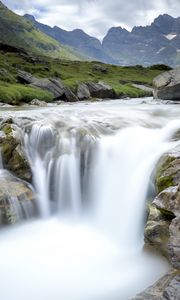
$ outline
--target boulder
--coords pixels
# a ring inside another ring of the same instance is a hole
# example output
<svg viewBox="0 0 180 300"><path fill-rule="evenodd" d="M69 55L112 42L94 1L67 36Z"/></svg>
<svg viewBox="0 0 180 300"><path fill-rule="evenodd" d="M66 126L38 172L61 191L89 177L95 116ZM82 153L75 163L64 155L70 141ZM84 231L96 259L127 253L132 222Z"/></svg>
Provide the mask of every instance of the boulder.
<svg viewBox="0 0 180 300"><path fill-rule="evenodd" d="M1 169L0 172L0 225L14 224L26 219L31 218L36 216L38 211L37 210L35 198L35 193L30 185L23 181L18 179L6 170Z"/></svg>
<svg viewBox="0 0 180 300"><path fill-rule="evenodd" d="M82 83L78 85L77 94L77 95L80 101L81 100L85 100L90 98L91 97L90 92L87 85L83 83Z"/></svg>
<svg viewBox="0 0 180 300"><path fill-rule="evenodd" d="M153 202L161 213L162 214L163 214L168 218L172 219L179 215L180 213L180 184L179 186L171 187L169 187L161 192L154 200Z"/></svg>
<svg viewBox="0 0 180 300"><path fill-rule="evenodd" d="M154 90L154 97L155 99L172 100L180 100L180 66L179 68L166 72L163 73L156 77L153 82Z"/></svg>
<svg viewBox="0 0 180 300"><path fill-rule="evenodd" d="M74 102L78 101L78 99L76 95L67 87L64 86L63 82L59 79L55 79L47 78L39 79L35 77L31 74L27 72L22 71L18 71L18 78L21 83L25 83L28 84L33 87L37 87L50 92L54 95L54 100L61 100L65 101Z"/></svg>
<svg viewBox="0 0 180 300"><path fill-rule="evenodd" d="M89 81L83 84L83 93L81 93L87 97L90 93L90 95L92 98L109 99L113 99L117 97L116 96L115 92L111 86L106 83L102 81L100 81L97 83Z"/></svg>
<svg viewBox="0 0 180 300"><path fill-rule="evenodd" d="M12 120L10 119L0 124L0 148L2 159L2 161L3 167L14 173L15 175L21 179L31 182L32 178L32 175L30 167L25 153L23 149L21 136L21 132L15 124L11 124Z"/></svg>
<svg viewBox="0 0 180 300"><path fill-rule="evenodd" d="M92 66L92 70L93 72L108 73L108 69L105 65L101 64L95 64Z"/></svg>
<svg viewBox="0 0 180 300"><path fill-rule="evenodd" d="M45 101L38 100L40 99L34 99L28 104L35 106L43 107L48 105L47 104Z"/></svg>

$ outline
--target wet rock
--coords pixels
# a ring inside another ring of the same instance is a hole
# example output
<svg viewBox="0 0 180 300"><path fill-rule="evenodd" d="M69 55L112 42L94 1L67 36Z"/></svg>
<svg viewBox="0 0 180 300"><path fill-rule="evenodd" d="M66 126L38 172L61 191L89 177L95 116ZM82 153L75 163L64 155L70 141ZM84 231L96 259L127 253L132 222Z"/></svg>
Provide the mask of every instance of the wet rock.
<svg viewBox="0 0 180 300"><path fill-rule="evenodd" d="M174 100L180 101L180 68L176 68L178 69L170 70L172 71L165 72L156 77L153 82L154 88L154 97L155 99Z"/></svg>
<svg viewBox="0 0 180 300"><path fill-rule="evenodd" d="M149 207L149 214L147 223L145 229L144 235L145 243L146 243L152 246L159 251L164 255L169 258L168 248L169 238L170 237L169 228L171 221L166 218L167 217L161 214L161 213L154 204L150 204Z"/></svg>
<svg viewBox="0 0 180 300"><path fill-rule="evenodd" d="M169 228L170 237L168 247L168 253L172 264L175 268L180 269L180 213L179 216L172 220L171 224Z"/></svg>
<svg viewBox="0 0 180 300"><path fill-rule="evenodd" d="M174 268L180 269L180 151L177 147L169 153L164 156L160 161L157 171L155 184L156 184L157 191L161 191L150 205L150 209L148 218L145 230L145 242L151 245L161 252L161 253L167 257Z"/></svg>
<svg viewBox="0 0 180 300"><path fill-rule="evenodd" d="M45 101L43 101L38 99L34 99L28 104L35 106L43 107L48 105L47 104Z"/></svg>
<svg viewBox="0 0 180 300"><path fill-rule="evenodd" d="M31 186L25 182L18 179L11 174L5 170L0 170L0 225L14 224L26 219L31 218L37 215L37 209L36 205L35 194Z"/></svg>
<svg viewBox="0 0 180 300"><path fill-rule="evenodd" d="M9 119L6 123L2 122L0 126L0 149L3 163L3 167L11 171L12 172L21 179L26 180L30 182L32 178L32 175L30 167L25 153L23 149L22 144L21 135L17 127L13 124L11 124L12 120L13 119Z"/></svg>
<svg viewBox="0 0 180 300"><path fill-rule="evenodd" d="M150 210L148 220L145 229L145 242L153 246L164 255L169 259L174 268L180 269L180 197L179 186L175 187L168 188L163 191L158 195L150 206Z"/></svg>
<svg viewBox="0 0 180 300"><path fill-rule="evenodd" d="M76 95L67 87L64 86L63 82L59 79L55 79L47 78L39 79L35 77L31 74L27 72L22 71L18 71L18 78L21 83L25 83L28 84L33 87L37 87L50 92L54 95L54 100L61 100L65 101L74 102L78 101L78 99Z"/></svg>

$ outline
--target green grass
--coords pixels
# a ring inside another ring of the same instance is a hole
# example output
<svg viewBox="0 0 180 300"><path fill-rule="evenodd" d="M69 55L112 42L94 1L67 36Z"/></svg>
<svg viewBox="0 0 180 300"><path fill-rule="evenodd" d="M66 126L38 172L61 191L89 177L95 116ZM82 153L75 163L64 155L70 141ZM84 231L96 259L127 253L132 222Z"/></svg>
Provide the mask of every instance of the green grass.
<svg viewBox="0 0 180 300"><path fill-rule="evenodd" d="M38 88L34 88L27 86L19 84L2 84L0 81L0 101L6 103L16 105L21 104L19 103L25 102L27 103L36 98L38 98L39 100L48 101L46 102L52 101L53 97L53 96L50 92L44 91Z"/></svg>
<svg viewBox="0 0 180 300"><path fill-rule="evenodd" d="M17 76L18 70L21 70L29 72L39 78L59 78L63 81L65 85L71 88L75 93L79 83L89 81L97 82L101 80L111 85L114 89L118 97L142 97L148 95L146 92L132 86L133 83L140 83L151 87L153 79L163 71L158 65L150 68L144 68L140 66L128 67L123 67L104 64L97 62L71 61L56 59L40 56L33 56L33 61L31 56L23 56L17 53L4 53L0 52L0 90L5 100L3 101L7 102L10 94L17 93L16 100L13 100L13 103L20 103L21 101L29 101L32 97L32 91L33 93L33 97L45 100L47 92L43 92L42 96L39 90L35 89L35 95L31 88L30 92L31 96L28 95L27 99L25 99L25 93L21 91L21 96L19 96L19 88L22 87L22 91L28 92L28 86L23 90L24 86L19 84L17 86ZM94 70L94 65L98 65L106 69L106 73L99 70ZM7 85L8 82L8 88L3 85ZM1 94L0 99L3 100ZM47 99L53 98L51 97Z"/></svg>

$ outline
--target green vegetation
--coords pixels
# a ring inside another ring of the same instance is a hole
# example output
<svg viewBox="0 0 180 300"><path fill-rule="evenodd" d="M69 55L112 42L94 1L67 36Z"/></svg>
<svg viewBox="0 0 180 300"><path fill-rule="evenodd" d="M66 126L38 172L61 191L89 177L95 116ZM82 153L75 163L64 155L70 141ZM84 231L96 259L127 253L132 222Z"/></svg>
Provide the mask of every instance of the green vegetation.
<svg viewBox="0 0 180 300"><path fill-rule="evenodd" d="M123 67L105 64L98 62L72 61L63 60L46 57L18 53L4 52L0 51L0 101L12 104L18 104L21 102L28 102L35 98L46 101L51 101L53 98L52 94L42 90L18 83L17 74L19 69L30 73L39 78L60 78L64 83L67 86L75 92L79 83L89 81L97 82L101 80L111 85L114 89L118 97L139 97L148 96L147 92L133 86L134 83L140 83L148 86L152 85L153 78L163 72L157 68L145 68L141 66L127 67Z"/></svg>
<svg viewBox="0 0 180 300"><path fill-rule="evenodd" d="M78 54L70 48L60 45L60 43L55 40L47 35L36 29L31 22L27 20L23 17L16 14L11 11L0 2L0 28L1 36L0 38L1 42L33 52L37 54L50 56L51 57L55 57L65 59L74 59L78 60L84 58L79 54Z"/></svg>
<svg viewBox="0 0 180 300"><path fill-rule="evenodd" d="M2 84L0 81L0 99L5 103L16 105L17 105L23 102L29 102L34 99L37 98L40 100L47 101L47 102L52 101L53 97L53 96L50 92L44 91L38 88L34 88L18 84Z"/></svg>

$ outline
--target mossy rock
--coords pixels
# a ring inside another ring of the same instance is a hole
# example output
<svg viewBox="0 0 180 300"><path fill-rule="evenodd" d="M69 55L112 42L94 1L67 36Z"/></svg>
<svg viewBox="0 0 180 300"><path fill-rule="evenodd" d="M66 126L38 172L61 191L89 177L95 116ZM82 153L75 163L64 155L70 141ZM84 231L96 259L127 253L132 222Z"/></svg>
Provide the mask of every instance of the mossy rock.
<svg viewBox="0 0 180 300"><path fill-rule="evenodd" d="M1 124L0 129L2 133L0 140L0 146L1 154L3 162L3 166L14 173L17 176L21 179L31 182L32 176L30 167L25 154L22 147L22 143L21 138L14 124L10 124L10 120L9 119L9 123L5 123Z"/></svg>
<svg viewBox="0 0 180 300"><path fill-rule="evenodd" d="M1 170L0 173L0 225L5 225L17 223L23 220L36 216L38 211L37 210L36 199L35 194L31 186L25 182L18 179L12 175L12 174L5 170Z"/></svg>
<svg viewBox="0 0 180 300"><path fill-rule="evenodd" d="M162 158L159 163L158 166L156 174L155 182L157 190L158 193L171 186L176 186L180 181L180 157L177 157L170 154L168 154Z"/></svg>

